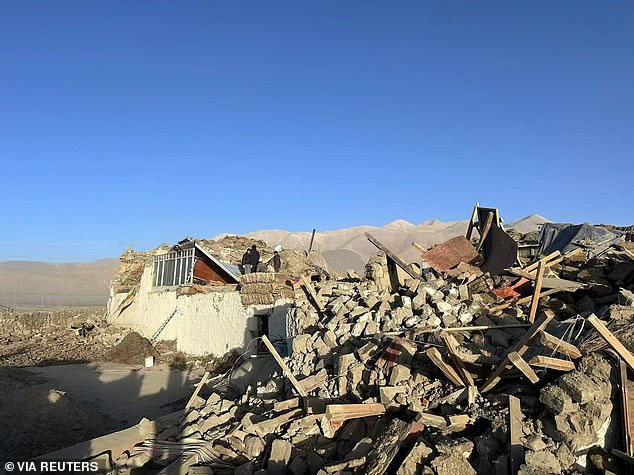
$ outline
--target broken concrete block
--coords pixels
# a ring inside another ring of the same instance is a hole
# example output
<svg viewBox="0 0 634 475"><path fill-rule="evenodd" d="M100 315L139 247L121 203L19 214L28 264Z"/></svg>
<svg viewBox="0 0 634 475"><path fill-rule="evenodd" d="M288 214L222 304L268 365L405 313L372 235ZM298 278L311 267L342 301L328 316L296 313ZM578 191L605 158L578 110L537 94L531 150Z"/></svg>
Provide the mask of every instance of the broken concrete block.
<svg viewBox="0 0 634 475"><path fill-rule="evenodd" d="M631 291L626 289L620 289L619 293L618 302L620 305L627 306L634 306L634 292Z"/></svg>
<svg viewBox="0 0 634 475"><path fill-rule="evenodd" d="M526 468L528 473L561 474L561 466L556 456L551 452L544 450L535 452L527 451L525 455L525 462L521 469L525 470L524 464Z"/></svg>
<svg viewBox="0 0 634 475"><path fill-rule="evenodd" d="M466 459L455 453L448 453L435 458L431 463L431 465L437 475L476 475L476 472Z"/></svg>
<svg viewBox="0 0 634 475"><path fill-rule="evenodd" d="M411 372L409 367L402 365L397 365L392 368L390 375L389 384L393 386L400 382L410 380Z"/></svg>
<svg viewBox="0 0 634 475"><path fill-rule="evenodd" d="M285 475L287 472L287 466L290 460L293 447L287 440L279 439L275 439L271 446L271 452L269 457L267 466L268 474L273 475Z"/></svg>
<svg viewBox="0 0 634 475"><path fill-rule="evenodd" d="M554 384L550 384L543 388L540 393L540 400L552 414L565 414L578 410L578 404L573 401L571 396L559 386Z"/></svg>
<svg viewBox="0 0 634 475"><path fill-rule="evenodd" d="M559 378L558 385L571 396L574 401L584 404L594 401L600 401L610 396L605 394L605 387L600 386L591 378L585 374L579 371L572 371Z"/></svg>

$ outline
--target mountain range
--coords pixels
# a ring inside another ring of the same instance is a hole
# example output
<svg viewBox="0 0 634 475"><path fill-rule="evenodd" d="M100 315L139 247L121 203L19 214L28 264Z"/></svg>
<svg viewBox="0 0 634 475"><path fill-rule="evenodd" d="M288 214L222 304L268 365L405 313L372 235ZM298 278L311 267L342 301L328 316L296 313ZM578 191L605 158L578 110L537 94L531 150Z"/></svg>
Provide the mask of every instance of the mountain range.
<svg viewBox="0 0 634 475"><path fill-rule="evenodd" d="M105 305L108 298L110 281L116 276L119 261L116 257L85 263L55 263L24 261L12 261L0 262L0 304L11 307L15 304L24 307L86 306ZM405 260L411 262L420 261L420 253L410 245L415 242L426 248L466 232L468 221L443 222L435 220L414 224L404 220L398 220L381 227L373 226L359 226L329 231L316 232L313 248L321 252L333 270L340 271L351 269L361 272L369 257L378 251L363 235L368 231ZM271 246L279 245L291 249L308 249L312 232L293 232L281 230L260 230L245 235L264 240ZM541 224L551 221L539 215L532 215L517 221L506 224L506 228L514 228L523 233L537 230ZM227 235L222 233L217 238Z"/></svg>

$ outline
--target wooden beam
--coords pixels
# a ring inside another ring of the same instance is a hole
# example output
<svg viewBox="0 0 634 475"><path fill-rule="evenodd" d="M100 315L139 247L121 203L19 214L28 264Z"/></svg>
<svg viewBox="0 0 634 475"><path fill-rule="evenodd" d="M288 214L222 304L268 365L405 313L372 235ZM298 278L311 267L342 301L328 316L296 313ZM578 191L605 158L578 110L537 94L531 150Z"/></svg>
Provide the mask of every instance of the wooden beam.
<svg viewBox="0 0 634 475"><path fill-rule="evenodd" d="M517 475L524 458L524 448L521 440L522 434L522 415L520 401L516 396L509 395L509 422L510 444L510 453L511 475Z"/></svg>
<svg viewBox="0 0 634 475"><path fill-rule="evenodd" d="M532 323L534 322L538 306L541 290L543 276L545 268L543 261L540 261L537 270L537 276L535 282L535 286L533 296L530 307L529 316L529 322Z"/></svg>
<svg viewBox="0 0 634 475"><path fill-rule="evenodd" d="M550 310L546 310L543 316L536 321L517 344L514 351L521 356L526 352L528 343L532 340L539 331L543 330L554 317L554 313ZM507 355L498 366L481 388L481 393L489 391L499 382L511 363Z"/></svg>
<svg viewBox="0 0 634 475"><path fill-rule="evenodd" d="M471 240L471 237L473 229L474 229L477 218L477 211L479 207L479 202L476 202L472 212L471 219L470 219L467 231L466 236L465 236L467 240Z"/></svg>
<svg viewBox="0 0 634 475"><path fill-rule="evenodd" d="M423 330L422 333L445 332L452 333L454 332L483 331L500 329L515 328L523 328L530 327L532 324L524 323L519 323L517 324L487 325L471 326L457 327L441 328L437 328L429 330Z"/></svg>
<svg viewBox="0 0 634 475"><path fill-rule="evenodd" d="M632 424L630 421L631 414L630 413L630 403L628 389L627 364L621 359L619 359L620 386L622 409L621 413L622 415L622 424L625 449L625 453L631 456L632 454Z"/></svg>
<svg viewBox="0 0 634 475"><path fill-rule="evenodd" d="M532 299L532 295L525 297L516 300L512 300L508 302L488 309L489 313L494 313L498 311L503 310L510 307L530 302ZM554 289L550 289L541 293L541 298L564 290L566 289L556 288Z"/></svg>
<svg viewBox="0 0 634 475"><path fill-rule="evenodd" d="M411 277L417 279L421 279L421 275L417 272L411 269L410 266L406 263L399 257L391 251L379 241L370 234L366 232L365 235L368 240L380 250L385 253L387 257L391 258L394 262L396 264L404 270Z"/></svg>
<svg viewBox="0 0 634 475"><path fill-rule="evenodd" d="M476 386L469 386L467 389L467 394L468 404L471 405L475 403L477 394L478 394L478 390Z"/></svg>
<svg viewBox="0 0 634 475"><path fill-rule="evenodd" d="M544 356L535 356L529 361L529 365L534 366L561 371L570 371L576 369L576 367L573 361L550 357Z"/></svg>
<svg viewBox="0 0 634 475"><path fill-rule="evenodd" d="M458 386L465 386L465 383L461 379L457 372L449 365L443 360L441 355L437 348L432 347L426 350L426 354L435 366L437 366L449 380Z"/></svg>
<svg viewBox="0 0 634 475"><path fill-rule="evenodd" d="M312 231L310 242L308 250L308 253L309 255L312 250L313 245L316 231L315 227Z"/></svg>
<svg viewBox="0 0 634 475"><path fill-rule="evenodd" d="M305 397L307 396L307 392L304 390L303 386L299 383L286 364L274 347L266 335L262 335L262 340L269 350L279 365L286 376L289 380L300 396Z"/></svg>
<svg viewBox="0 0 634 475"><path fill-rule="evenodd" d="M553 350L572 358L580 358L582 355L581 351L574 345L558 338L543 330L538 333L539 342L543 345Z"/></svg>
<svg viewBox="0 0 634 475"><path fill-rule="evenodd" d="M386 410L384 405L380 403L370 403L366 404L331 404L326 407L326 417L329 421L342 422L347 420L375 416L385 414Z"/></svg>
<svg viewBox="0 0 634 475"><path fill-rule="evenodd" d="M517 352L512 352L508 354L509 361L529 379L531 383L535 384L539 382L539 378L532 368L529 365Z"/></svg>
<svg viewBox="0 0 634 475"><path fill-rule="evenodd" d="M325 308L319 297L315 292L313 287L308 278L304 276L301 280L301 287L305 292L309 300L313 305L320 313L324 313Z"/></svg>
<svg viewBox="0 0 634 475"><path fill-rule="evenodd" d="M195 390L185 407L187 409L189 409L202 388L207 382L210 372L206 371L198 385L197 385Z"/></svg>
<svg viewBox="0 0 634 475"><path fill-rule="evenodd" d="M604 339L613 350L627 363L630 368L634 369L634 355L628 350L622 344L596 315L592 314L586 319Z"/></svg>
<svg viewBox="0 0 634 475"><path fill-rule="evenodd" d="M480 237L476 250L478 252L480 251L489 232L491 228L493 220L494 215L492 211L487 213L487 218L483 229L481 233L480 232Z"/></svg>
<svg viewBox="0 0 634 475"><path fill-rule="evenodd" d="M465 366L463 362L457 353L458 343L454 336L450 334L442 331L440 335L443 340L450 356L452 360L458 371L458 372L466 386L474 386L475 384L474 380L472 376Z"/></svg>
<svg viewBox="0 0 634 475"><path fill-rule="evenodd" d="M539 262L542 261L548 263L554 259L555 259L561 256L561 252L558 250L547 255L523 269L524 271L529 273L537 269ZM547 266L550 267L550 264Z"/></svg>

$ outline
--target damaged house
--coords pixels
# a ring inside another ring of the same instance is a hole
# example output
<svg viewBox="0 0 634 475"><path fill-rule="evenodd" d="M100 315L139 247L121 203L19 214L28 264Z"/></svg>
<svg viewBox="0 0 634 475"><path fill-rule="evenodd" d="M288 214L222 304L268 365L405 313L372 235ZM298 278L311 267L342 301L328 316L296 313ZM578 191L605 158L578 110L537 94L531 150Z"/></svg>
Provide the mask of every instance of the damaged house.
<svg viewBox="0 0 634 475"><path fill-rule="evenodd" d="M290 306L283 301L294 295L284 276L261 273L245 276L249 282L242 286L240 272L236 265L219 258L220 253L233 262L251 243L244 243L239 247L221 247L215 256L207 241L196 241L187 237L170 248L166 246L147 252L128 251L122 255L120 273L111 286L111 293L107 309L107 318L110 323L127 326L153 341L160 340L177 340L177 350L194 355L222 355L232 350L244 350L250 341L264 334L281 341L283 347L287 338L287 313ZM264 284L266 298L253 298L249 291L261 292Z"/></svg>

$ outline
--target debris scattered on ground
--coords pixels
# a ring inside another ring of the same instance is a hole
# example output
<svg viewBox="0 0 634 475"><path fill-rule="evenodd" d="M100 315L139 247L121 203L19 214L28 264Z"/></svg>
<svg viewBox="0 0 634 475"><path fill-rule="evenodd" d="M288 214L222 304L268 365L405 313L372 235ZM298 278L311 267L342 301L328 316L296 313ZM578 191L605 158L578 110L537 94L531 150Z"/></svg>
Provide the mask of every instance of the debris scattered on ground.
<svg viewBox="0 0 634 475"><path fill-rule="evenodd" d="M206 378L185 412L175 415L173 422L157 422L141 444L133 440L113 462L116 468L146 467L182 473L297 474L365 473L434 474L497 474L501 473L548 474L600 471L606 473L632 455L619 436L632 421L622 415L618 376L634 369L634 357L627 351L634 349L634 256L632 243L619 242L598 255L583 247L553 252L532 263L524 258L517 267L493 276L477 267L478 262L462 240L460 253L446 251L452 243L434 253L434 267L415 267L401 261L371 235L368 239L384 252L369 260L364 278L351 275L341 279L303 278L295 284L293 334L289 341L288 357L282 358L274 345L263 337L265 351L277 361L278 371L272 379L254 383L239 395L224 378ZM488 225L472 225L483 234L504 232L495 209L485 209ZM251 296L273 292L264 275L244 284ZM455 262L455 255L466 255L469 262ZM496 250L489 247L486 254L492 259ZM481 236L479 247L491 245Z"/></svg>

